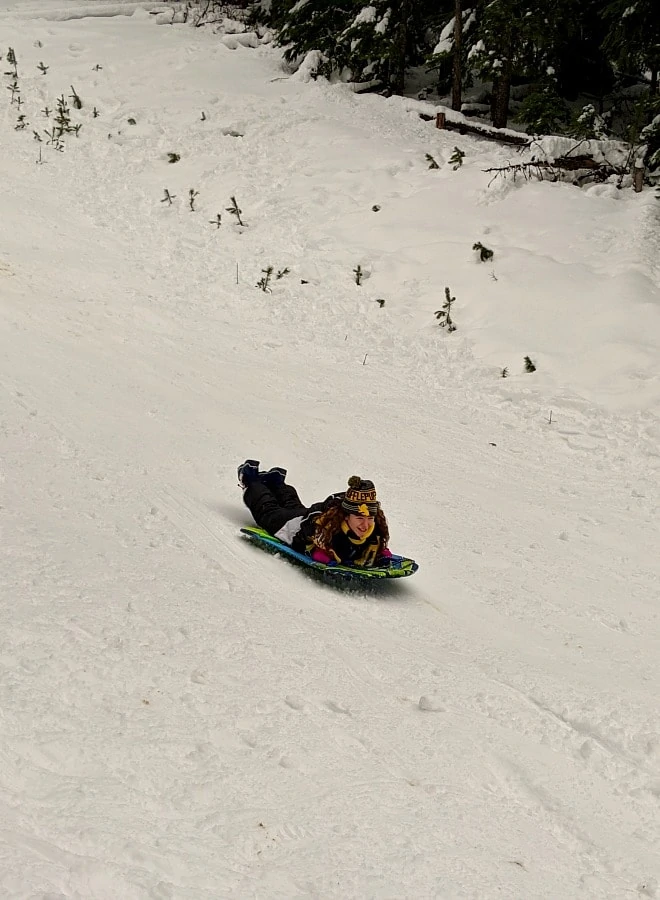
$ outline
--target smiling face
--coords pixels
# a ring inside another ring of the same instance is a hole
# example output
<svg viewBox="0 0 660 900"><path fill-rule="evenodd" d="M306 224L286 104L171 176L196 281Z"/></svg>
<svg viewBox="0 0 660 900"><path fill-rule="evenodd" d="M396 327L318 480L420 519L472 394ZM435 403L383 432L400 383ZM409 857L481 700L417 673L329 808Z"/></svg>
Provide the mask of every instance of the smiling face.
<svg viewBox="0 0 660 900"><path fill-rule="evenodd" d="M346 518L347 523L350 529L359 537L363 537L374 527L375 521L374 516L354 514L350 513Z"/></svg>

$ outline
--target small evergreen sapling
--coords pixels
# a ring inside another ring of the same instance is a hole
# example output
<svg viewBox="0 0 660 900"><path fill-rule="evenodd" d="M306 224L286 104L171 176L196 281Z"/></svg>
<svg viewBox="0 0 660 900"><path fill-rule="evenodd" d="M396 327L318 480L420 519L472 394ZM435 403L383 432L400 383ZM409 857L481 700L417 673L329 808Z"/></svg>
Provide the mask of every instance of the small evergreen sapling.
<svg viewBox="0 0 660 900"><path fill-rule="evenodd" d="M532 373L536 371L536 366L533 362L529 356L524 356L524 367L526 373Z"/></svg>
<svg viewBox="0 0 660 900"><path fill-rule="evenodd" d="M359 262L353 271L355 278L354 278L356 285L360 286L364 276L364 272Z"/></svg>
<svg viewBox="0 0 660 900"><path fill-rule="evenodd" d="M169 164L173 164L179 161L181 157L178 153L174 152L168 152L167 155Z"/></svg>
<svg viewBox="0 0 660 900"><path fill-rule="evenodd" d="M508 367L504 367L501 371L501 377L504 378L508 377Z"/></svg>
<svg viewBox="0 0 660 900"><path fill-rule="evenodd" d="M600 115L592 104L588 103L576 114L570 124L569 131L570 135L575 138L587 140L602 140L606 139L608 135L611 116L607 114Z"/></svg>
<svg viewBox="0 0 660 900"><path fill-rule="evenodd" d="M44 132L48 139L47 144L53 146L54 149L59 152L64 152L64 145L61 140L60 136L55 127L54 127L49 131L44 131Z"/></svg>
<svg viewBox="0 0 660 900"><path fill-rule="evenodd" d="M447 329L448 333L454 332L457 328L451 317L451 309L457 298L451 296L449 287L445 287L445 301L441 310L437 310L434 314L439 322L440 326Z"/></svg>
<svg viewBox="0 0 660 900"><path fill-rule="evenodd" d="M279 270L276 274L276 279L279 280L285 276L286 275L290 273L290 269L287 267L283 268L285 269Z"/></svg>
<svg viewBox="0 0 660 900"><path fill-rule="evenodd" d="M58 133L58 137L60 137L64 134L69 132L71 123L69 106L68 108L63 94L57 99L57 106L55 118L55 125Z"/></svg>
<svg viewBox="0 0 660 900"><path fill-rule="evenodd" d="M270 280L274 271L274 267L271 265L261 270L264 276L257 282L256 286L264 292L271 292L269 285Z"/></svg>
<svg viewBox="0 0 660 900"><path fill-rule="evenodd" d="M492 259L494 255L494 251L486 247L480 242L476 242L471 249L479 253L479 257L482 262L488 261Z"/></svg>
<svg viewBox="0 0 660 900"><path fill-rule="evenodd" d="M232 205L225 210L235 216L240 226L245 226L245 224L241 218L242 210L238 206L235 196L231 196L230 199Z"/></svg>
<svg viewBox="0 0 660 900"><path fill-rule="evenodd" d="M176 199L176 195L172 195L166 187L164 190L164 196L160 202L163 203L167 203L170 207L173 203L173 200Z"/></svg>
<svg viewBox="0 0 660 900"><path fill-rule="evenodd" d="M220 228L222 223L221 219L221 215L222 214L218 213L216 215L216 219L212 220L209 220L209 223L215 225L216 229Z"/></svg>
<svg viewBox="0 0 660 900"><path fill-rule="evenodd" d="M429 163L428 168L431 169L440 169L439 165L432 155L426 152L425 157L426 161Z"/></svg>
<svg viewBox="0 0 660 900"><path fill-rule="evenodd" d="M43 75L47 74L49 68L50 67L45 65L42 61L40 61L37 67L39 70Z"/></svg>
<svg viewBox="0 0 660 900"><path fill-rule="evenodd" d="M15 79L18 78L17 64L17 60L14 49L9 46L6 59L8 64L13 67L13 71L9 71L4 73L6 75L13 76Z"/></svg>
<svg viewBox="0 0 660 900"><path fill-rule="evenodd" d="M73 107L78 110L82 109L83 104L81 99L75 90L72 84L71 87L71 93L70 97L72 102Z"/></svg>
<svg viewBox="0 0 660 900"><path fill-rule="evenodd" d="M450 157L448 161L453 167L454 171L455 171L462 166L465 153L457 147L455 147L451 157Z"/></svg>
<svg viewBox="0 0 660 900"><path fill-rule="evenodd" d="M193 189L189 189L189 207L191 211L195 211L195 200L199 193Z"/></svg>

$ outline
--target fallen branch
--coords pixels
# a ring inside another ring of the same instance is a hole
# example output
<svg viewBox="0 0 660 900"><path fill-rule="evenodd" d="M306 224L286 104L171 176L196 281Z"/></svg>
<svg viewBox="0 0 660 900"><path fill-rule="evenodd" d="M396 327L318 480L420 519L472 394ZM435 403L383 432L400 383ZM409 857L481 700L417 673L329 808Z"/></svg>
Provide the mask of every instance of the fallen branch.
<svg viewBox="0 0 660 900"><path fill-rule="evenodd" d="M569 136L551 135L542 138L506 129L496 129L482 123L476 124L466 121L464 116L455 113L450 117L445 109L436 110L434 114L419 112L419 117L426 121L435 121L436 128L456 131L504 144L515 145L519 152L527 151L532 161L482 170L488 173L495 173L495 178L499 175L513 175L514 179L519 175L527 179L535 177L539 180L548 179L560 181L566 172L574 172L573 183L578 185L590 181L602 182L613 176L619 177L618 187L622 186L623 177L631 171L633 147L628 153L626 160L621 155L627 145L616 141L577 140L569 147L572 140ZM640 190L644 175L637 174L635 189ZM615 163L607 159L606 154L620 157ZM553 157L553 152L561 151L562 155ZM540 158L534 159L536 148Z"/></svg>
<svg viewBox="0 0 660 900"><path fill-rule="evenodd" d="M579 176L577 180L582 181L590 178L595 180L604 181L613 175L621 175L625 173L625 168L598 162L589 156L584 155L572 157L559 157L553 160L540 160L484 169L484 173L495 173L489 185L499 176L512 174L515 182L516 177L520 175L527 180L534 176L540 180L542 180L549 175L556 182L561 176L562 171L582 171L587 170L588 174Z"/></svg>
<svg viewBox="0 0 660 900"><path fill-rule="evenodd" d="M420 118L429 121L435 118L436 128L457 131L461 134L472 134L486 139L519 146L528 146L531 140L528 135L520 135L506 130L491 128L485 125L469 123L462 121L448 119L446 113L438 112L434 117L420 112Z"/></svg>

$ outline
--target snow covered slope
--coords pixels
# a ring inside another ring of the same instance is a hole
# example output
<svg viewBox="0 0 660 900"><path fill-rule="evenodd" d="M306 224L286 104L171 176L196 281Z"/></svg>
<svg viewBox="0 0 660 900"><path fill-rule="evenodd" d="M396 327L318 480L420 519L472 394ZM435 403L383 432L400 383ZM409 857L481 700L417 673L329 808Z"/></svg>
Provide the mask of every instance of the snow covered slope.
<svg viewBox="0 0 660 900"><path fill-rule="evenodd" d="M49 21L68 21L82 18L99 17L132 16L136 11L157 13L171 12L171 7L165 2L153 0L96 0L75 0L71 3L63 0L0 0L0 18L23 19L41 19Z"/></svg>
<svg viewBox="0 0 660 900"><path fill-rule="evenodd" d="M606 186L580 191L568 185L493 183L483 169L503 163L510 151L434 130L401 100L354 96L343 88L286 79L271 48L231 50L209 31L159 26L144 8L132 15L59 21L17 19L15 5L2 21L0 52L16 51L25 130L6 90L0 111L0 508L3 547L0 577L0 896L16 900L216 900L220 898L656 898L660 873L659 419L660 308L657 201ZM421 569L410 582L367 593L338 593L238 539L238 529L248 518L236 486L236 465L247 456L284 466L309 502L343 486L353 472L374 479L390 521L393 550L416 556ZM74 87L84 104L70 116L84 127L59 153L47 144L45 110ZM436 324L446 285L455 297L453 335ZM264 292L255 286L268 266L288 271ZM492 263L479 263L471 248L479 240L496 252ZM467 156L460 170L447 164L457 143ZM226 211L236 197L245 225ZM526 354L538 365L533 375L522 371Z"/></svg>

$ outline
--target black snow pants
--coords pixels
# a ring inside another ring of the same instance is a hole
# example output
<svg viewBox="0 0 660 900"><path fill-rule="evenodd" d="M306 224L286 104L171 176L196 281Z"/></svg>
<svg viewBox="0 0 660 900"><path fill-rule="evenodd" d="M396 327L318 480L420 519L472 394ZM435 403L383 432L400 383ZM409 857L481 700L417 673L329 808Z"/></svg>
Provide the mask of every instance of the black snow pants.
<svg viewBox="0 0 660 900"><path fill-rule="evenodd" d="M278 485L273 488L268 487L259 481L252 481L244 491L243 498L257 525L274 535L290 520L299 516L305 516L310 509L304 506L295 487L287 484Z"/></svg>

